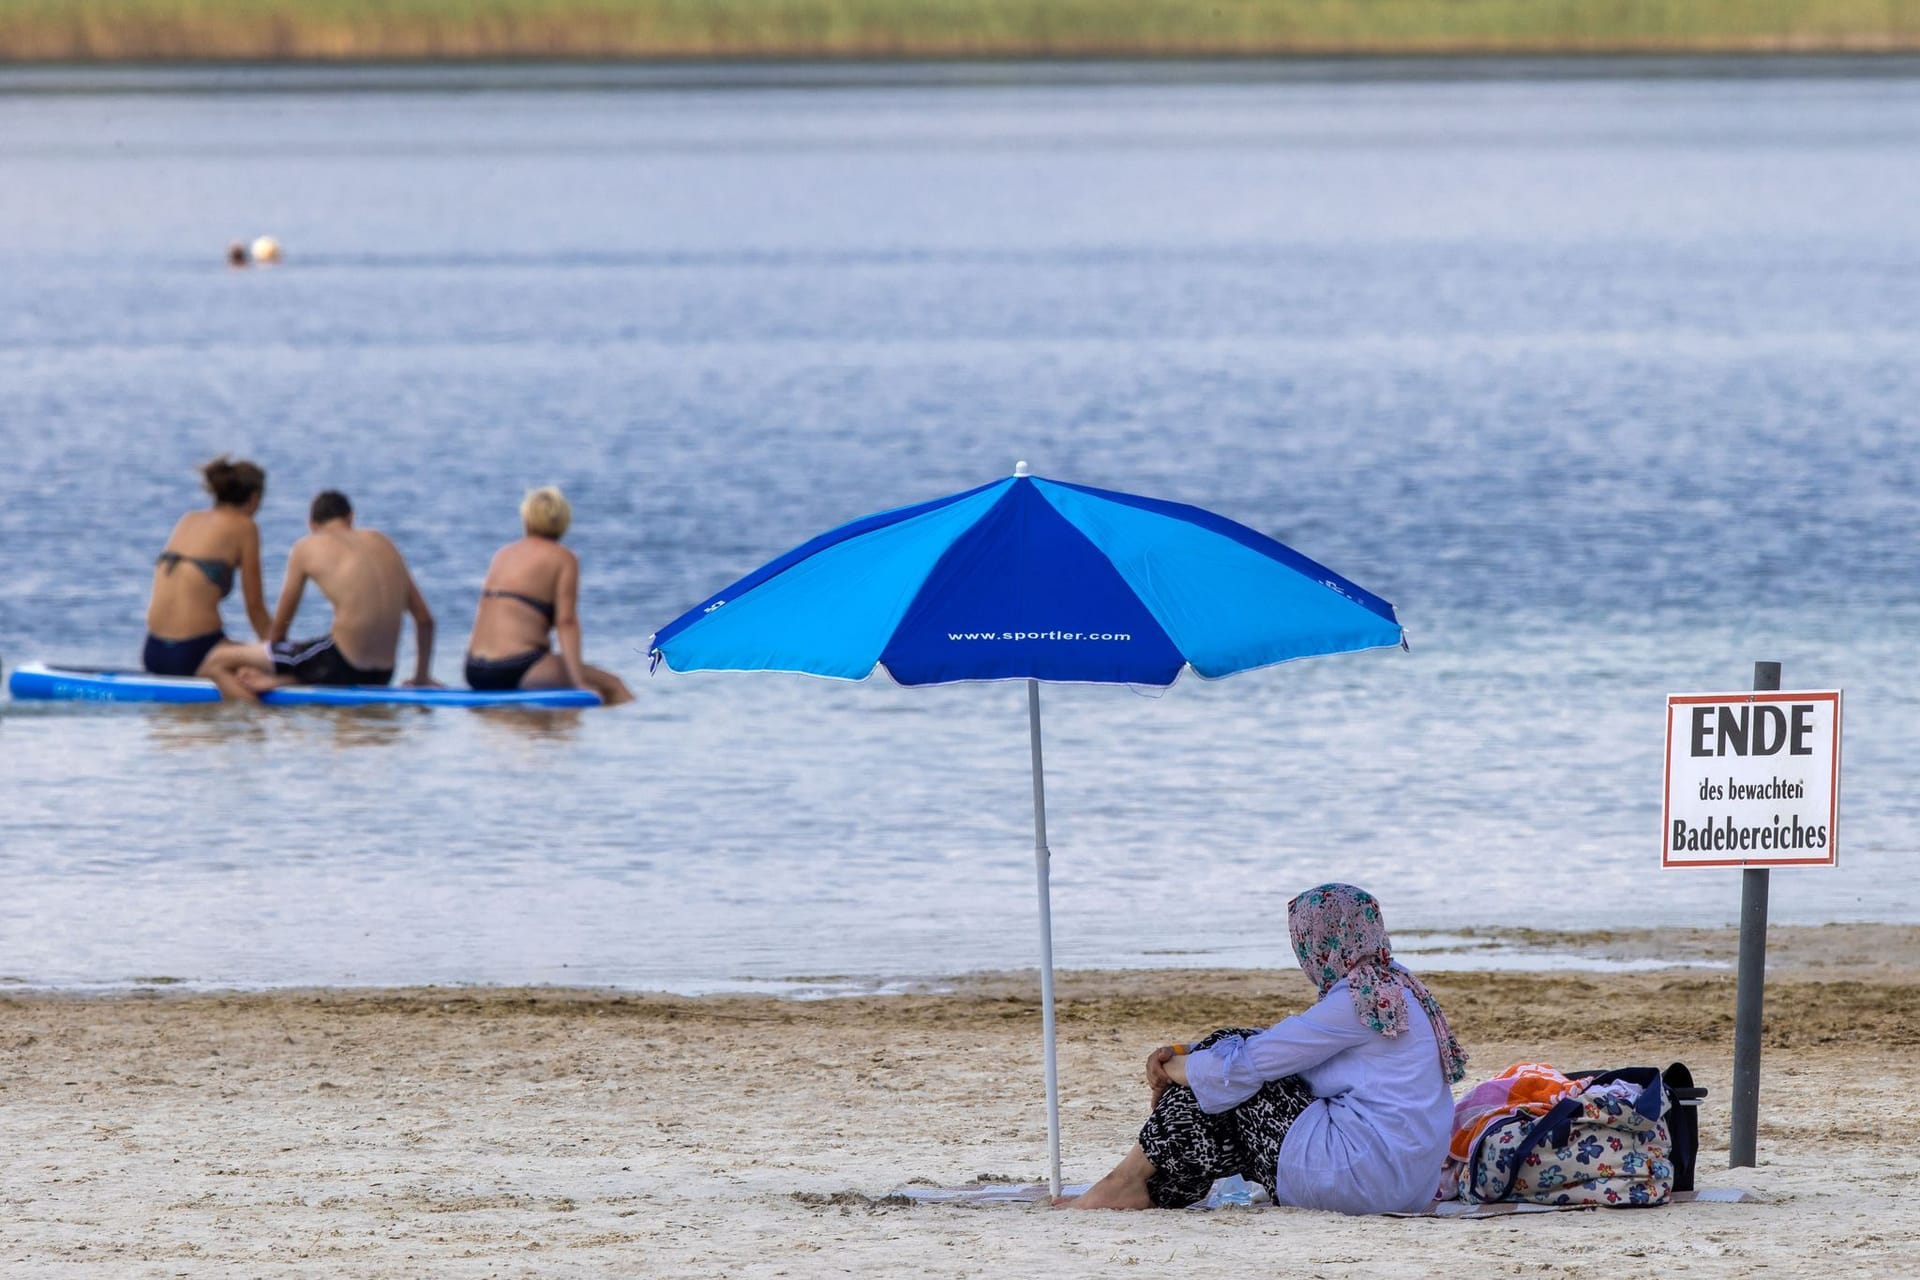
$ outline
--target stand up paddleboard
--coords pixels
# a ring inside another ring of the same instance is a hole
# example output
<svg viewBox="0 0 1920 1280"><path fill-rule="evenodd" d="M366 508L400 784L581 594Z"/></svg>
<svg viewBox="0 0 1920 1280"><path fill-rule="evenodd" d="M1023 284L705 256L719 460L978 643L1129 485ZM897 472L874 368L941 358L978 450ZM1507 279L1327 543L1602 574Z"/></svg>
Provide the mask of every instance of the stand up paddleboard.
<svg viewBox="0 0 1920 1280"><path fill-rule="evenodd" d="M26 663L11 671L7 686L14 699L89 702L140 703L206 703L220 701L219 689L208 679L153 676L144 672ZM274 706L336 706L403 705L438 707L511 707L559 709L600 706L599 696L586 689L539 689L484 692L460 689L412 688L401 686L288 686L262 694L261 703Z"/></svg>

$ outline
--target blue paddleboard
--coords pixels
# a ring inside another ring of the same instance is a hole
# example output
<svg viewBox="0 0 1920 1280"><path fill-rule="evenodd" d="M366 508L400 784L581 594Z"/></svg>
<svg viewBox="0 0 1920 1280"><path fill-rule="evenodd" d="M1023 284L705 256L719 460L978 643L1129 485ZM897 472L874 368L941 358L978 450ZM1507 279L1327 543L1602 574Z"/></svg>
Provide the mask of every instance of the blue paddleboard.
<svg viewBox="0 0 1920 1280"><path fill-rule="evenodd" d="M219 689L208 679L153 676L143 672L70 667L28 662L11 672L7 686L14 699L126 703L206 703L220 701ZM458 689L411 688L400 686L291 686L267 692L260 701L272 706L335 706L402 705L458 707L489 707L502 706L557 709L600 706L600 698L592 691L577 689L541 689L486 692Z"/></svg>

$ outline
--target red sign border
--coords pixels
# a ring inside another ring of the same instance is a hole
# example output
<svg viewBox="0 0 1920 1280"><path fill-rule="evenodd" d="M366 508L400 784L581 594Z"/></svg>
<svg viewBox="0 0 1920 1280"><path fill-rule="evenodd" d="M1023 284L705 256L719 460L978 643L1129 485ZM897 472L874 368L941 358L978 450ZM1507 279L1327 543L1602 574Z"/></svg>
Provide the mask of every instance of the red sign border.
<svg viewBox="0 0 1920 1280"><path fill-rule="evenodd" d="M1662 868L1742 867L1762 869L1787 866L1837 866L1841 744L1842 690L1801 691L1797 692L1755 690L1712 694L1668 694L1665 750L1663 756ZM1830 795L1829 840L1825 857L1805 859L1771 859L1757 862L1745 858L1671 861L1671 738L1676 706L1741 702L1799 702L1826 701L1833 703L1834 741Z"/></svg>

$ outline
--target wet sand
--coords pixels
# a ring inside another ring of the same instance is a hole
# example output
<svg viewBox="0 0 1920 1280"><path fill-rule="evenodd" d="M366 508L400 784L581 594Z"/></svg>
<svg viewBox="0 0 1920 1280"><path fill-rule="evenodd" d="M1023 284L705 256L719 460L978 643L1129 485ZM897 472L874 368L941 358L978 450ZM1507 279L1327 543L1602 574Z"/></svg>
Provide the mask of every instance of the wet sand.
<svg viewBox="0 0 1920 1280"><path fill-rule="evenodd" d="M1920 928L1832 926L1773 933L1759 1168L1728 1173L1725 1153L1734 989L1730 971L1677 968L1635 973L1435 973L1431 983L1474 1056L1470 1081L1527 1058L1578 1068L1685 1059L1712 1094L1702 1115L1701 1186L1746 1186L1768 1202L1457 1222L1347 1218L1278 1208L1191 1214L1060 1214L1034 1208L905 1207L885 1197L902 1184L1045 1177L1037 1008L1031 974L957 979L948 993L815 1001L485 989L0 997L0 1273L10 1276L434 1276L984 1274L1087 1276L1210 1265L1317 1276L1498 1274L1617 1278L1655 1259L1664 1275L1787 1274L1811 1259L1845 1275L1920 1274L1920 1154L1905 1132L1920 1077ZM1152 1046L1218 1025L1268 1021L1302 1006L1310 993L1298 973L1161 971L1062 975L1059 1028L1067 1179L1097 1177L1130 1142L1144 1102L1139 1063ZM1729 932L1563 935L1589 953L1730 959Z"/></svg>

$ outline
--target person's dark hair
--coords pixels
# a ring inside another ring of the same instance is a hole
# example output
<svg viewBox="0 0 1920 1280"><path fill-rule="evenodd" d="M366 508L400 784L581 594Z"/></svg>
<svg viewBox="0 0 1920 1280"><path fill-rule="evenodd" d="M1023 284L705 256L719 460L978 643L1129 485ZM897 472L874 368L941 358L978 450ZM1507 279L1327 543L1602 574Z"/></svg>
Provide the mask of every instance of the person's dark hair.
<svg viewBox="0 0 1920 1280"><path fill-rule="evenodd" d="M206 464L201 470L205 487L218 503L223 505L242 506L255 496L264 493L265 474L262 468L249 461L235 461L224 455Z"/></svg>
<svg viewBox="0 0 1920 1280"><path fill-rule="evenodd" d="M313 500L310 509L310 522L317 525L340 519L351 517L353 510L350 502L344 493L334 490L321 491Z"/></svg>

